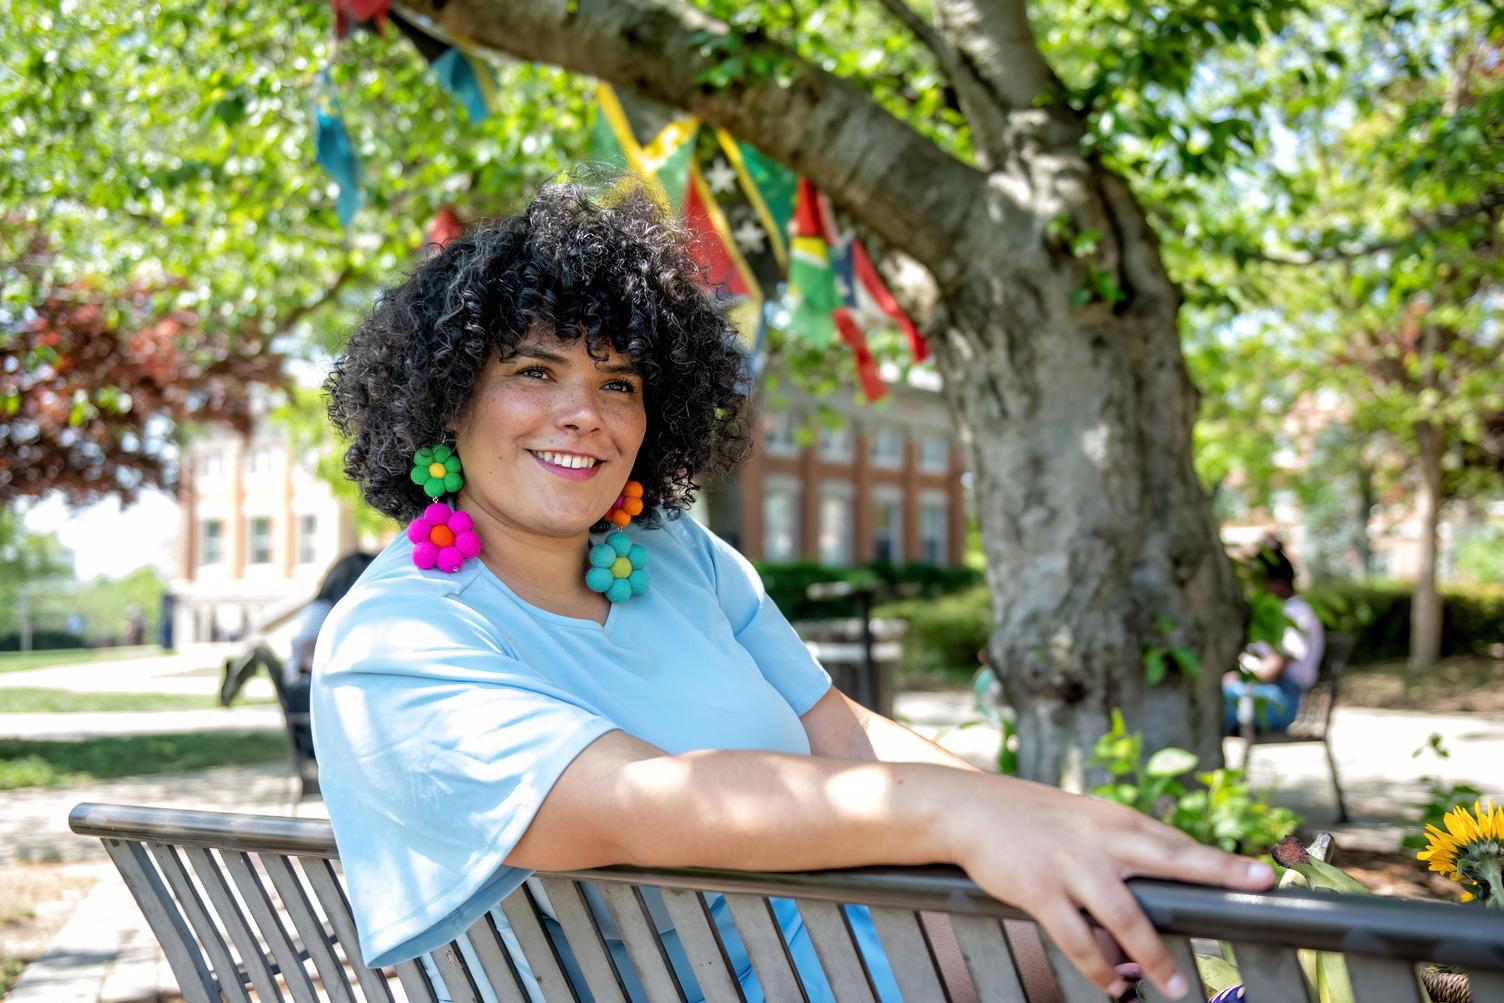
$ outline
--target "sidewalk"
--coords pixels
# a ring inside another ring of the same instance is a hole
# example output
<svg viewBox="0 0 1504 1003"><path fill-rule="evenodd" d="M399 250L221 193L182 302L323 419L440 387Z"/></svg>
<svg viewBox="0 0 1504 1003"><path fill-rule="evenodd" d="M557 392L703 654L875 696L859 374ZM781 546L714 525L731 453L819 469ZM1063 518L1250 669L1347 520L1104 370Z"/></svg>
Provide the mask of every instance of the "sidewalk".
<svg viewBox="0 0 1504 1003"><path fill-rule="evenodd" d="M4 689L14 687L70 690L76 692L111 692L152 693L213 696L217 693L221 668L225 659L243 650L242 644L198 644L179 652L111 661L96 661L0 673L0 708L4 705ZM252 699L270 699L276 696L269 680L259 674L241 693Z"/></svg>

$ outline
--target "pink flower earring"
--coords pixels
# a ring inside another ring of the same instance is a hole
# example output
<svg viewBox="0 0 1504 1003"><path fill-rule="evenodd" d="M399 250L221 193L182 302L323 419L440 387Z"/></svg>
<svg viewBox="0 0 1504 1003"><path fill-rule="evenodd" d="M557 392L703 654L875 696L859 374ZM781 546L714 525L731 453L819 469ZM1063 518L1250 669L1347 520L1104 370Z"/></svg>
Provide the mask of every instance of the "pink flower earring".
<svg viewBox="0 0 1504 1003"><path fill-rule="evenodd" d="M406 535L413 544L412 558L414 565L423 570L435 568L445 573L457 573L467 559L474 558L480 553L481 543L468 513L454 509L444 501L435 501L407 526ZM447 444L422 448L414 454L411 478L430 497L436 499L447 493L456 493L464 486L459 458Z"/></svg>

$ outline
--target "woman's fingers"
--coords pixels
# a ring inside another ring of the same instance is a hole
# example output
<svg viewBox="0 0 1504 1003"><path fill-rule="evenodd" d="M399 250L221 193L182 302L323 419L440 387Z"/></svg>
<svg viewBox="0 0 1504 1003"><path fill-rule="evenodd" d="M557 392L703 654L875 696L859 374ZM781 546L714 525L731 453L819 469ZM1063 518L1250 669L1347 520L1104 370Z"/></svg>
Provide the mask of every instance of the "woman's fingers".
<svg viewBox="0 0 1504 1003"><path fill-rule="evenodd" d="M1067 879L1067 890L1085 905L1087 909L1116 940L1130 958L1141 966L1142 971L1170 997L1178 998L1186 992L1187 983L1145 914L1119 878L1109 872L1095 869L1091 872L1079 871Z"/></svg>
<svg viewBox="0 0 1504 1003"><path fill-rule="evenodd" d="M1123 834L1117 837L1115 849L1119 860L1132 875L1164 878L1251 891L1266 890L1275 881L1272 869L1266 864L1248 857L1228 853L1199 843L1180 831L1165 826L1156 832Z"/></svg>
<svg viewBox="0 0 1504 1003"><path fill-rule="evenodd" d="M1061 888L1048 897L1048 904L1033 914L1046 933L1069 961L1073 964L1094 984L1115 998L1127 987L1097 943L1089 925L1080 914L1070 896Z"/></svg>

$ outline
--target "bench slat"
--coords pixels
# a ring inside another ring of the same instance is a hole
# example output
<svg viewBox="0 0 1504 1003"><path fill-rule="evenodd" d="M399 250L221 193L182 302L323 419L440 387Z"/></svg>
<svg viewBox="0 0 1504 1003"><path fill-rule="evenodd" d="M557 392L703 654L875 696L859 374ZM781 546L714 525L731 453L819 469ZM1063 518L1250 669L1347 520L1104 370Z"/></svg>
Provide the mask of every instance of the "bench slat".
<svg viewBox="0 0 1504 1003"><path fill-rule="evenodd" d="M452 941L428 953L437 969L452 1003L482 1003L480 993L459 944Z"/></svg>
<svg viewBox="0 0 1504 1003"><path fill-rule="evenodd" d="M1204 999L1205 995L1189 941L1184 937L1162 936L1160 940L1186 979L1189 987L1188 998ZM1151 1003L1170 1003L1170 998L1161 993L1153 982L1145 978L1142 983L1144 993Z"/></svg>
<svg viewBox="0 0 1504 1003"><path fill-rule="evenodd" d="M535 980L547 1003L576 1003L577 998L564 971L551 941L544 930L536 906L525 883L501 901L500 905L531 969Z"/></svg>
<svg viewBox="0 0 1504 1003"><path fill-rule="evenodd" d="M365 966L360 950L358 936L348 902L330 861L322 858L300 857L302 868L333 929L336 941L341 944L348 963L354 971L366 1003L393 1003L393 997L385 974Z"/></svg>
<svg viewBox="0 0 1504 1003"><path fill-rule="evenodd" d="M1234 942L1233 946L1239 973L1243 980L1250 1003L1310 1003L1307 986L1294 948L1244 942Z"/></svg>
<svg viewBox="0 0 1504 1003"><path fill-rule="evenodd" d="M678 983L652 920L637 888L633 886L610 882L599 885L599 889L616 924L636 973L651 1003L683 1003L685 997Z"/></svg>
<svg viewBox="0 0 1504 1003"><path fill-rule="evenodd" d="M105 847L137 901L144 915L162 947L187 1003L207 1003L218 998L217 989L183 917L140 843L105 840Z"/></svg>
<svg viewBox="0 0 1504 1003"><path fill-rule="evenodd" d="M764 995L770 1000L791 1001L807 999L802 983L797 976L770 902L762 896L727 893L724 897Z"/></svg>
<svg viewBox="0 0 1504 1003"><path fill-rule="evenodd" d="M1377 1003L1420 1003L1419 989L1414 963L1392 958L1358 955L1345 955L1344 959L1355 1000Z"/></svg>
<svg viewBox="0 0 1504 1003"><path fill-rule="evenodd" d="M913 911L873 906L871 912L875 927L882 943L893 973L904 998L920 1000L943 1000L948 998L937 972L934 958L917 916Z"/></svg>
<svg viewBox="0 0 1504 1003"><path fill-rule="evenodd" d="M501 1003L529 1003L530 998L523 986L523 978L495 922L492 911L489 910L466 931L465 938L469 943L486 978Z"/></svg>
<svg viewBox="0 0 1504 1003"><path fill-rule="evenodd" d="M296 1003L318 1003L311 981L299 955L273 906L265 888L255 870L250 857L246 853L238 851L226 851L221 854L224 865L279 967L281 975Z"/></svg>
<svg viewBox="0 0 1504 1003"><path fill-rule="evenodd" d="M185 866L174 847L158 843L147 843L146 846L171 889L209 958L219 989L230 1003L250 1003L239 967L235 962L217 926L205 906Z"/></svg>
<svg viewBox="0 0 1504 1003"><path fill-rule="evenodd" d="M288 857L262 854L261 862L316 969L324 992L332 1003L355 1003L352 990L342 965L331 949L327 931L317 915Z"/></svg>
<svg viewBox="0 0 1504 1003"><path fill-rule="evenodd" d="M837 903L798 899L797 905L823 970L839 1003L875 1003L877 994L863 960L855 944L845 908Z"/></svg>
<svg viewBox="0 0 1504 1003"><path fill-rule="evenodd" d="M206 848L186 846L182 850L203 887L240 957L241 963L261 1003L281 1003L283 996L267 959L265 949L257 937L250 922L237 901L220 865Z"/></svg>
<svg viewBox="0 0 1504 1003"><path fill-rule="evenodd" d="M981 999L998 1003L1028 1003L999 921L992 917L957 915L951 915L951 924L973 982Z"/></svg>
<svg viewBox="0 0 1504 1003"><path fill-rule="evenodd" d="M662 897L692 968L695 979L707 1003L740 1003L744 1000L739 981L736 977L701 893L674 889L661 889Z"/></svg>
<svg viewBox="0 0 1504 1003"><path fill-rule="evenodd" d="M1035 924L1050 969L1054 976L1062 998L1067 1003L1102 1003L1109 998L1105 993L1082 974L1041 927Z"/></svg>
<svg viewBox="0 0 1504 1003"><path fill-rule="evenodd" d="M539 876L539 880L571 947L591 994L598 1003L625 1003L626 992L594 915L584 898L581 886L573 880Z"/></svg>
<svg viewBox="0 0 1504 1003"><path fill-rule="evenodd" d="M409 1003L438 1003L437 993L422 965L415 960L408 960L393 967Z"/></svg>

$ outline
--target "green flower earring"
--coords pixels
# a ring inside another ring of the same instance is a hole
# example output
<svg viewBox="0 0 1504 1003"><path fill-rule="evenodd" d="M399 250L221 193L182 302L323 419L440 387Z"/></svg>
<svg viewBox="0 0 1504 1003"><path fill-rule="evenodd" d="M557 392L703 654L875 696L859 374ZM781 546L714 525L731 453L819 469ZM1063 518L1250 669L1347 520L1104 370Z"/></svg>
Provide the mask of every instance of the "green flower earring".
<svg viewBox="0 0 1504 1003"><path fill-rule="evenodd" d="M437 498L446 493L456 493L463 487L460 459L449 445L439 444L418 450L414 455L414 465L411 471L411 480L421 487L428 497Z"/></svg>

